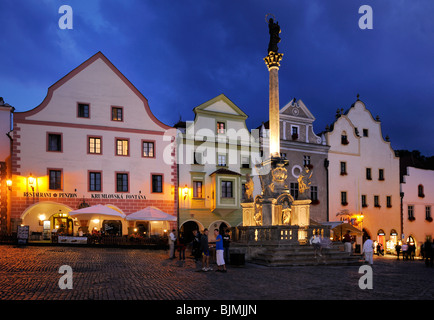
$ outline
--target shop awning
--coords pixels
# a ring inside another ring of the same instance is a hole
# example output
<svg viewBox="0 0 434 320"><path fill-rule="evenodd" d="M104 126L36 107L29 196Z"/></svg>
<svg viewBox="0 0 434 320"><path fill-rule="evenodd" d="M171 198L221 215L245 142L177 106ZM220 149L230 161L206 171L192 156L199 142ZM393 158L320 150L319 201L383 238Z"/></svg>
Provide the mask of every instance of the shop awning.
<svg viewBox="0 0 434 320"><path fill-rule="evenodd" d="M79 219L84 219L88 220L96 218L120 218L124 219L126 216L122 213L107 206L99 204L99 205L92 206L76 210L70 211L69 214L71 217L75 217Z"/></svg>
<svg viewBox="0 0 434 320"><path fill-rule="evenodd" d="M175 216L168 214L157 208L152 206L150 206L143 209L133 213L126 216L126 220L131 221L176 221L177 219Z"/></svg>
<svg viewBox="0 0 434 320"><path fill-rule="evenodd" d="M363 233L362 231L356 228L352 225L348 223L342 223L332 228L333 232L339 234L346 234L347 231L350 231L350 233L360 235L364 234Z"/></svg>

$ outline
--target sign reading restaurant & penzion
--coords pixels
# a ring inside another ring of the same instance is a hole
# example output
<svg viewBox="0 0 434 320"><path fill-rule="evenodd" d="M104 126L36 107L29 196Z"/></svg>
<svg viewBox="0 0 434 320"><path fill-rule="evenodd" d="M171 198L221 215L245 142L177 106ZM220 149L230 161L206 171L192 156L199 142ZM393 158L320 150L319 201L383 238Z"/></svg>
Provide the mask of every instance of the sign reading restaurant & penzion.
<svg viewBox="0 0 434 320"><path fill-rule="evenodd" d="M136 194L90 194L90 199L113 199L136 200L142 200L146 199L146 195ZM60 192L56 193L46 192L24 192L23 195L25 197L31 197L54 198L78 198L77 193L66 193Z"/></svg>

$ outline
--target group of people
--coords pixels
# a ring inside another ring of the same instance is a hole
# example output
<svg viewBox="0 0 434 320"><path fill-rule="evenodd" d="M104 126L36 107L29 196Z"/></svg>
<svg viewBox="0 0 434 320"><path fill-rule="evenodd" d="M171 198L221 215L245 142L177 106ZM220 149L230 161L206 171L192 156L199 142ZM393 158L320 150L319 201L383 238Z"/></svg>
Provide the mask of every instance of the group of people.
<svg viewBox="0 0 434 320"><path fill-rule="evenodd" d="M416 248L414 244L414 243L407 244L405 241L401 246L399 243L395 246L395 249L397 254L397 258L399 261L399 257L402 252L402 259L405 260L414 260L414 259L416 252Z"/></svg>
<svg viewBox="0 0 434 320"><path fill-rule="evenodd" d="M210 246L208 240L209 229L205 228L202 234L197 230L193 230L192 252L195 262L202 261L202 271L210 271L214 270L210 266ZM222 236L218 229L214 229L214 233L216 241L215 244L217 272L227 273L226 264L229 260L229 254L230 232L228 228ZM185 261L185 253L188 243L186 243L184 235L180 232L178 239L176 236L176 231L174 228L169 235L169 259L175 259L175 246L179 252L179 260Z"/></svg>

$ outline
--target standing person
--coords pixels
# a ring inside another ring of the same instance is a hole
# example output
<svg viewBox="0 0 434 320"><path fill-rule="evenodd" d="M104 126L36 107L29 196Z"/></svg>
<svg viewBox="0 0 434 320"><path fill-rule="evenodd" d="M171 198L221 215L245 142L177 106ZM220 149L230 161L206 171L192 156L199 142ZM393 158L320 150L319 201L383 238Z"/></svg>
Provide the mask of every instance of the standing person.
<svg viewBox="0 0 434 320"><path fill-rule="evenodd" d="M201 234L200 248L202 255L202 270L204 271L208 271L213 269L209 267L209 257L210 253L209 251L208 236L208 232L209 232L207 228L205 228L202 235Z"/></svg>
<svg viewBox="0 0 434 320"><path fill-rule="evenodd" d="M169 257L170 259L174 259L175 257L175 241L176 243L175 229L172 229L172 230L169 235Z"/></svg>
<svg viewBox="0 0 434 320"><path fill-rule="evenodd" d="M347 252L351 253L352 251L352 240L350 235L350 231L348 230L346 234L344 235L343 240L345 248L345 252Z"/></svg>
<svg viewBox="0 0 434 320"><path fill-rule="evenodd" d="M412 260L414 260L415 252L415 244L411 242L410 242L408 250L409 255L409 259Z"/></svg>
<svg viewBox="0 0 434 320"><path fill-rule="evenodd" d="M397 255L397 260L399 260L399 256L401 251L401 246L398 242L397 245L395 247Z"/></svg>
<svg viewBox="0 0 434 320"><path fill-rule="evenodd" d="M224 255L224 259L226 263L229 263L229 248L231 239L230 234L230 232L228 228L227 230L226 228L225 233L223 236L223 241Z"/></svg>
<svg viewBox="0 0 434 320"><path fill-rule="evenodd" d="M372 241L370 238L370 236L367 236L367 240L365 242L363 246L362 253L364 253L365 259L365 261L371 265L373 265L373 250L374 246Z"/></svg>
<svg viewBox="0 0 434 320"><path fill-rule="evenodd" d="M181 234L180 232L179 236L177 245L178 245L179 254L179 258L180 262L181 260L185 262L185 252L186 248L185 239L182 232Z"/></svg>
<svg viewBox="0 0 434 320"><path fill-rule="evenodd" d="M319 257L320 256L322 256L321 250L322 251L321 243L321 239L318 234L313 234L313 235L309 241L311 245L313 245L315 256L316 257L318 252Z"/></svg>
<svg viewBox="0 0 434 320"><path fill-rule="evenodd" d="M408 260L408 245L405 241L402 246L403 261L404 260Z"/></svg>
<svg viewBox="0 0 434 320"><path fill-rule="evenodd" d="M201 257L200 243L201 235L199 231L197 230L193 230L193 234L194 236L192 244L192 254L194 258L195 262L199 261Z"/></svg>
<svg viewBox="0 0 434 320"><path fill-rule="evenodd" d="M214 234L216 238L216 260L218 268L216 271L219 272L227 272L224 259L224 252L223 239L222 235L219 234L219 230L215 228L214 233Z"/></svg>

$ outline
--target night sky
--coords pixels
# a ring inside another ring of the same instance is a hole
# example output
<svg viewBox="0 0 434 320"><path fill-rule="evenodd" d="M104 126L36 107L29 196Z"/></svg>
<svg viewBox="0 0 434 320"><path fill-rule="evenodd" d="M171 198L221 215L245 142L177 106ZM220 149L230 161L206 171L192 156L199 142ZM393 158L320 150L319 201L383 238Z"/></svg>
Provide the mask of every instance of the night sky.
<svg viewBox="0 0 434 320"><path fill-rule="evenodd" d="M337 109L350 107L358 94L374 117L380 116L384 137L389 134L393 149L419 150L426 156L434 155L434 18L434 0L303 0L263 1L249 0L117 0L60 1L50 0L1 0L0 55L0 96L18 111L30 110L40 104L46 95L48 87L100 50L143 94L156 117L170 126L180 120L194 120L193 108L223 93L248 115L247 126L253 129L268 119L268 71L263 60L266 55L269 37L265 16L268 12L274 14L282 29L279 49L284 55L279 72L280 98L281 108L293 98L302 99L315 117L314 130L319 133L332 123ZM73 30L59 29L59 6L69 4L73 10ZM359 7L363 5L371 5L373 12L373 29L359 29Z"/></svg>

